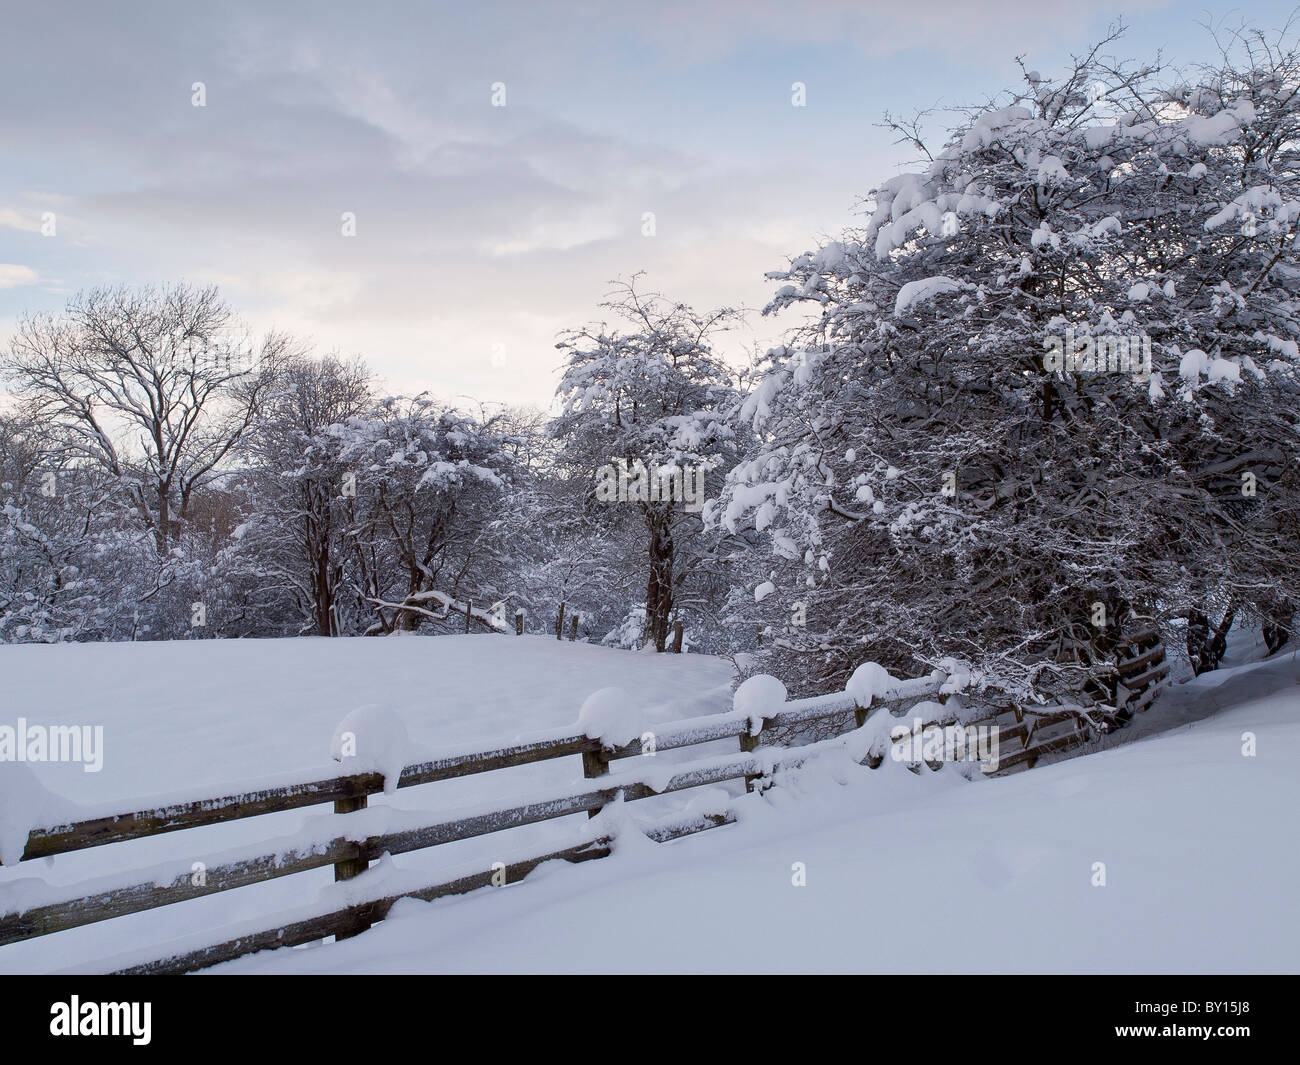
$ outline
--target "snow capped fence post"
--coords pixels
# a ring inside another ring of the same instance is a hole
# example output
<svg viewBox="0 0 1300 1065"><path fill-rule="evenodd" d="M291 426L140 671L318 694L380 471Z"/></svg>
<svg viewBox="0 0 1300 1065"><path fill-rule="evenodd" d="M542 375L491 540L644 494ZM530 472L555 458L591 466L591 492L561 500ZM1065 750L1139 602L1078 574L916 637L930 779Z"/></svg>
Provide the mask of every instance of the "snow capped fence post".
<svg viewBox="0 0 1300 1065"><path fill-rule="evenodd" d="M582 750L583 777L594 778L608 775L610 766L610 750L634 741L643 732L643 722L639 711L635 709L628 693L619 687L607 687L596 691L587 697L579 711L578 725L586 739L595 741L595 748ZM589 819L595 817L602 808L587 811Z"/></svg>
<svg viewBox="0 0 1300 1065"><path fill-rule="evenodd" d="M862 706L860 701L855 698L854 712L855 727L861 729L865 724L871 708ZM873 755L868 752L863 763L870 769L877 769L883 763L884 755Z"/></svg>
<svg viewBox="0 0 1300 1065"><path fill-rule="evenodd" d="M580 615L576 612L571 616L570 637L569 635L570 642L575 642L577 637L578 631L579 619Z"/></svg>
<svg viewBox="0 0 1300 1065"><path fill-rule="evenodd" d="M334 799L334 814L345 815L367 808L373 773L381 774L384 793L391 795L397 787L405 765L411 761L412 748L405 724L395 711L377 704L369 704L357 708L346 715L336 728L330 744L331 757L344 765L344 775L340 779L342 796ZM369 868L369 858L363 842L354 842L343 853L348 855L333 862L335 883L359 877ZM350 906L342 913L334 932L337 939L349 938L367 930L374 922L368 911ZM340 831L339 843L347 839L347 830Z"/></svg>
<svg viewBox="0 0 1300 1065"><path fill-rule="evenodd" d="M559 608L556 624L556 638L558 642L562 640L563 627L565 611L565 601L560 601Z"/></svg>
<svg viewBox="0 0 1300 1065"><path fill-rule="evenodd" d="M683 637L683 623L680 618L675 620L673 630L673 635L672 652L678 654L682 653Z"/></svg>
<svg viewBox="0 0 1300 1065"><path fill-rule="evenodd" d="M472 600L467 600L465 610L465 632L469 633L471 629L472 611Z"/></svg>
<svg viewBox="0 0 1300 1065"><path fill-rule="evenodd" d="M523 636L523 625L524 613L522 608L517 608L515 614L515 630L517 636Z"/></svg>
<svg viewBox="0 0 1300 1065"><path fill-rule="evenodd" d="M747 714L749 719L749 728L738 737L740 750L746 753L753 751L758 747L761 735L768 723L768 719L779 712L787 697L787 690L779 680L766 674L755 674L744 681L736 690L733 696L733 710ZM757 775L749 774L744 777L746 791L752 791Z"/></svg>

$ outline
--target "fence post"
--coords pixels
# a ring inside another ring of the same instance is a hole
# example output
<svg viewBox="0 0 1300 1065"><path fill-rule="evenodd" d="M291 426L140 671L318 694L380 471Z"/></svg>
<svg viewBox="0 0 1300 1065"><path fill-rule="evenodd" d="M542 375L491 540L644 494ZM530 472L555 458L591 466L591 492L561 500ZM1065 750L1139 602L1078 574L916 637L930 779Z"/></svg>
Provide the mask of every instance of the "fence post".
<svg viewBox="0 0 1300 1065"><path fill-rule="evenodd" d="M678 654L682 653L683 637L683 631L684 627L681 618L674 621L672 652Z"/></svg>
<svg viewBox="0 0 1300 1065"><path fill-rule="evenodd" d="M556 624L556 637L557 641L562 640L563 626L565 611L565 601L560 601L559 608Z"/></svg>
<svg viewBox="0 0 1300 1065"><path fill-rule="evenodd" d="M583 774L585 778L596 778L609 774L609 759L602 747L598 747L596 751L582 751ZM594 818L601 810L588 810L588 819Z"/></svg>
<svg viewBox="0 0 1300 1065"><path fill-rule="evenodd" d="M861 707L855 703L853 711L856 729L863 727L870 713L870 708ZM879 768L884 759L884 755L873 756L869 751L861 764L873 769ZM888 707L881 707L876 711L880 713L888 713Z"/></svg>
<svg viewBox="0 0 1300 1065"><path fill-rule="evenodd" d="M943 767L942 754L939 761L934 762L926 761L925 764L932 772L938 771ZM935 696L935 701L941 705L946 705L950 697L948 693L941 692ZM922 732L924 733L925 727L923 725ZM943 727L940 721L940 727Z"/></svg>
<svg viewBox="0 0 1300 1065"><path fill-rule="evenodd" d="M467 599L465 611L465 632L469 633L471 628L472 608L472 601L468 600Z"/></svg>
<svg viewBox="0 0 1300 1065"><path fill-rule="evenodd" d="M578 631L579 615L576 611L571 617L570 636L569 635L570 642L576 641Z"/></svg>
<svg viewBox="0 0 1300 1065"><path fill-rule="evenodd" d="M515 626L516 636L523 636L523 622L524 614L522 608L517 608L515 615Z"/></svg>
<svg viewBox="0 0 1300 1065"><path fill-rule="evenodd" d="M739 747L741 751L747 753L754 750L758 747L762 729L759 735L750 735L748 731L740 735L739 740ZM744 782L746 791L749 792L753 790L753 782L759 777L756 775L745 775ZM763 725L766 727L766 720Z"/></svg>
<svg viewBox="0 0 1300 1065"><path fill-rule="evenodd" d="M343 860L334 864L334 878L336 882L352 879L368 869L369 861L364 858ZM364 794L334 801L334 810L335 814L345 814L366 808L368 804L368 797ZM353 937L370 928L372 922L363 918L357 918L348 923L344 929L335 933L335 941Z"/></svg>

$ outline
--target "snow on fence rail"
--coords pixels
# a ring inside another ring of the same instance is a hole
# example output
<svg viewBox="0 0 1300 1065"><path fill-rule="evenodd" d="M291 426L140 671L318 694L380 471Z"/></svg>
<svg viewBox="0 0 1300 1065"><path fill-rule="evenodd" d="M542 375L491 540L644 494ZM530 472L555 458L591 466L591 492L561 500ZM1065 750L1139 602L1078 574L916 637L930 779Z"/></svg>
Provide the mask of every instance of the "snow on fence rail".
<svg viewBox="0 0 1300 1065"><path fill-rule="evenodd" d="M899 716L910 711L927 726L1008 722L998 726L1002 743L1019 737L1023 748L1000 761L998 772L1033 765L1037 758L1086 741L1097 716L1070 707L1027 709L1004 702L993 709L944 708L949 695L962 691L967 679L937 670L925 678L897 681L872 663L858 671L845 692L786 702L782 686L772 678L753 678L737 692L736 708L727 713L673 722L631 741L592 726L484 750L453 752L402 767L394 786L399 789L578 754L586 777L600 782L584 790L539 793L506 807L467 807L435 820L422 813L367 806L369 796L386 790L380 771L320 776L314 779L251 782L225 795L201 800L166 798L28 831L20 861L333 802L334 815L311 818L295 833L211 855L197 884L186 859L58 888L27 880L4 885L0 901L0 946L332 865L336 881L314 904L272 915L273 919L207 931L168 945L166 957L121 956L97 967L119 972L175 973L192 971L258 950L356 934L382 918L399 897L430 899L520 880L542 862L558 859L575 862L607 856L613 836L608 823L597 818L574 844L515 855L492 870L466 869L430 881L428 873L388 871L386 877L364 876L377 859L586 812L592 818L611 805L732 781L753 782L804 762L827 749L852 746L854 760L875 769L900 731ZM738 754L612 773L616 762L727 739L739 740ZM736 815L727 807L640 829L661 842L731 823ZM759 745L765 735L842 718L844 727L833 738L795 748ZM1132 668L1146 666L1141 680L1153 686L1161 679L1147 657ZM1042 731L1065 723L1071 728L1044 741Z"/></svg>

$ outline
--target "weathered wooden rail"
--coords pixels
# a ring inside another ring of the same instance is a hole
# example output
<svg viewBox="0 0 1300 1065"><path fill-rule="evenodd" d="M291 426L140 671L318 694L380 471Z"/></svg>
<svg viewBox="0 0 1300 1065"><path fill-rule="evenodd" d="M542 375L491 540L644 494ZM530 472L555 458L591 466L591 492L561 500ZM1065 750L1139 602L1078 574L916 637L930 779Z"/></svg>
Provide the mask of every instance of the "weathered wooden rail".
<svg viewBox="0 0 1300 1065"><path fill-rule="evenodd" d="M174 860L137 871L127 883L119 876L86 882L22 908L6 904L0 882L0 946L333 865L338 884L323 893L323 901L212 942L178 944L164 957L108 965L116 972L188 972L262 949L353 935L382 919L399 897L430 899L515 882L546 860L586 861L608 855L610 838L598 821L579 842L514 856L491 870L470 870L450 879L424 880L405 874L400 891L385 879L350 885L384 854L395 855L584 813L592 817L616 800L631 802L694 788L743 781L747 787L771 772L795 766L878 713L900 717L920 702L929 702L928 724L996 724L1002 743L1019 737L1022 748L1002 757L998 772L1034 765L1037 759L1088 739L1087 718L1068 708L1035 711L1004 704L981 716L965 706L945 708L947 676L937 670L928 677L902 681L862 706L845 693L791 701L760 721L738 711L670 723L632 743L612 748L580 732L563 732L485 750L452 753L404 767L395 786L403 788L578 755L590 786L535 795L508 807L471 810L433 821L420 814L367 807L368 797L385 790L381 773L365 772L243 788L211 799L145 802L135 807L31 831L21 861L331 803L336 816L314 818L293 834L209 856L202 878L193 877L189 863ZM618 763L724 740L738 741L738 753L672 764L670 773L613 772ZM645 829L650 838L664 841L730 823L735 815L726 807ZM760 749L762 739L812 722L830 722L837 739L795 748ZM1127 667L1150 675L1154 658L1137 656ZM869 753L862 761L873 769L885 760L882 752ZM208 940L223 933L215 929L193 938ZM1066 732L1043 736L1062 724Z"/></svg>

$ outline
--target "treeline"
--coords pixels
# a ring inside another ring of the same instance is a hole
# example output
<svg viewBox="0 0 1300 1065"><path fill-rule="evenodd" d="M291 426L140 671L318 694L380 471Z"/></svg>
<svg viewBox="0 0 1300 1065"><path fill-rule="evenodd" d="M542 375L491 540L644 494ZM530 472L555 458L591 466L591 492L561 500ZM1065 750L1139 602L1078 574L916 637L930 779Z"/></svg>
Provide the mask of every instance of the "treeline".
<svg viewBox="0 0 1300 1065"><path fill-rule="evenodd" d="M579 381L595 365L572 336L571 409L556 420L528 408L462 411L427 396L381 396L362 360L312 356L287 335L251 336L216 290L182 284L160 289L110 289L81 294L62 313L23 320L3 360L14 403L0 419L0 636L21 641L383 634L429 626L460 630L463 604L474 603L474 629L512 628L519 609L534 632L551 625L561 602L586 637L635 647L645 639L662 649L670 622L689 607L695 646L722 647L703 635L722 583L703 558L711 551L698 510L672 498L643 507L594 498L595 470L617 450L633 461L653 446L654 433L737 397L728 368L708 353L707 326L686 310L626 287L626 309L637 307L647 346L621 355L645 380ZM609 426L593 408L594 387L635 396ZM660 350L672 329L681 334L670 353Z"/></svg>
<svg viewBox="0 0 1300 1065"><path fill-rule="evenodd" d="M960 112L943 148L929 150L915 123L896 124L924 155L920 168L874 190L864 224L772 271L779 288L765 314L790 314L788 341L741 371L715 353L718 332L745 327L735 310L700 311L622 281L602 309L608 319L561 335L564 370L553 412L497 407L461 411L428 397L381 397L362 361L310 355L286 335L250 336L215 290L188 286L84 293L59 314L24 319L1 360L13 399L0 419L0 639L33 640L380 634L431 627L463 631L463 604L474 603L476 629L511 628L520 608L531 631L549 631L561 602L586 638L663 650L678 618L695 649L755 656L799 691L828 690L868 657L902 673L956 655L988 682L1033 697L1087 694L1115 701L1114 653L1134 630L1155 625L1202 671L1216 666L1233 623L1258 625L1273 650L1289 638L1300 585L1296 460L1300 414L1300 159L1300 60L1287 40L1241 31L1189 75L1103 57L1112 35L1054 80L1032 70L993 104ZM708 503L641 492L610 499L612 467L677 483L698 476Z"/></svg>

